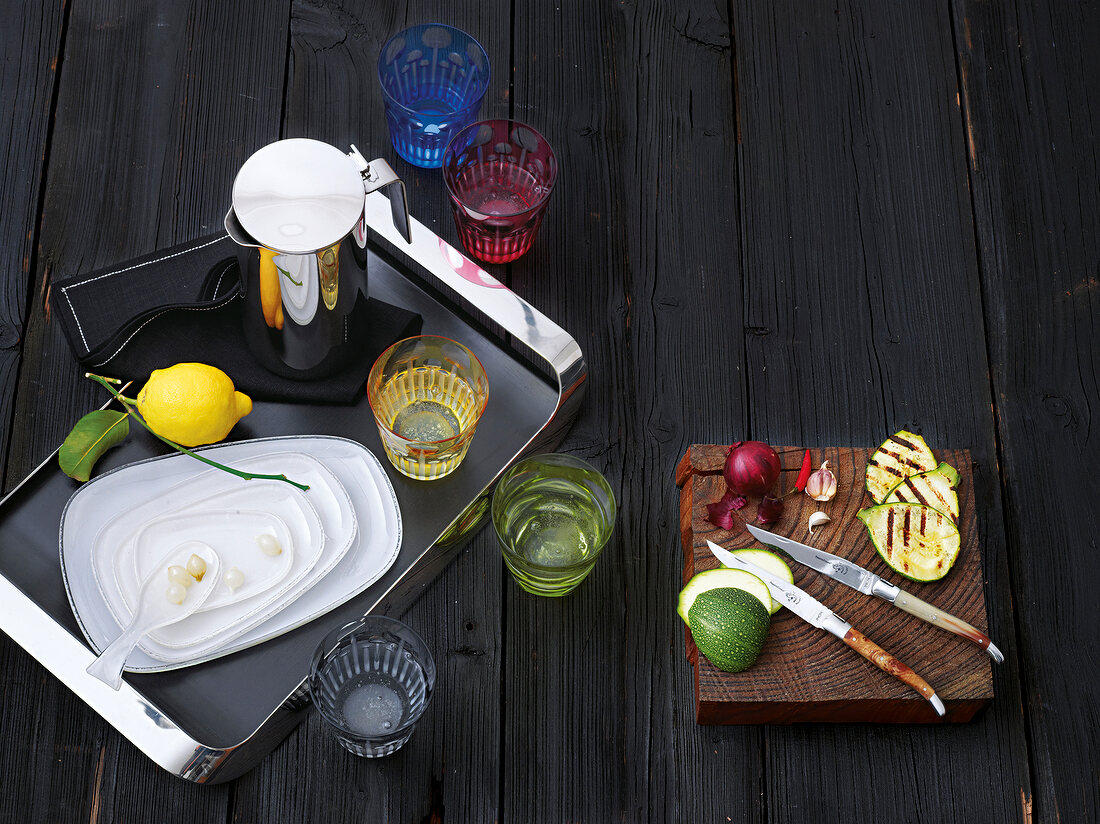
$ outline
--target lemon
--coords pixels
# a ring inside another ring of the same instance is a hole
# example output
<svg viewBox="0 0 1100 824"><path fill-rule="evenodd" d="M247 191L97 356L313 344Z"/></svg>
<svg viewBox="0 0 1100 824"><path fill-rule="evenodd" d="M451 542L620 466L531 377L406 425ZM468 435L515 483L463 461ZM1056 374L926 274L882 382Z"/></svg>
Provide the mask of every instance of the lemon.
<svg viewBox="0 0 1100 824"><path fill-rule="evenodd" d="M209 365L198 363L180 363L165 369L155 370L137 397L137 408L143 419L156 434L187 447L215 443L225 438L236 423L252 410L252 401L247 395L235 390L232 380L221 370Z"/></svg>

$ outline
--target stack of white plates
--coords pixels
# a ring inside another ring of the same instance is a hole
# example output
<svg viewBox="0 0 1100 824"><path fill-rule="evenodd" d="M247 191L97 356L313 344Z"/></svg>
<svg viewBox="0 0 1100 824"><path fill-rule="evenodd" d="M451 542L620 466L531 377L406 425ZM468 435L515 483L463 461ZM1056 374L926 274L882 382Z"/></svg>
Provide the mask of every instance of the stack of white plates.
<svg viewBox="0 0 1100 824"><path fill-rule="evenodd" d="M360 443L336 437L304 436L243 441L202 451L203 456L251 474L281 474L310 488L305 492L281 481L255 479L247 481L178 453L125 466L91 480L73 495L63 513L60 532L61 566L71 606L85 636L99 653L129 624L143 582L151 576L168 577L161 561L172 549L195 541L209 545L219 554L222 574L235 566L243 575L243 584L234 590L222 581L203 607L187 618L146 635L126 661L128 672L157 672L206 661L261 643L318 617L365 590L395 562L401 543L401 518L394 491L378 459ZM274 555L263 552L260 540L281 550Z"/></svg>

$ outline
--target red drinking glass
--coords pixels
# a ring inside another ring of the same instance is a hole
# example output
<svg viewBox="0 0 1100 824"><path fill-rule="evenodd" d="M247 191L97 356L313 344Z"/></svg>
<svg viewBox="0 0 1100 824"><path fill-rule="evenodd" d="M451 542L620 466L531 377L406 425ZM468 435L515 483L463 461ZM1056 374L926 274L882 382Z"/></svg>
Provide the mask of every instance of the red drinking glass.
<svg viewBox="0 0 1100 824"><path fill-rule="evenodd" d="M545 138L533 128L517 121L499 119L475 122L455 135L445 150L442 167L460 239L467 252L485 262L502 263L515 260L528 250L540 227L557 174L557 159Z"/></svg>

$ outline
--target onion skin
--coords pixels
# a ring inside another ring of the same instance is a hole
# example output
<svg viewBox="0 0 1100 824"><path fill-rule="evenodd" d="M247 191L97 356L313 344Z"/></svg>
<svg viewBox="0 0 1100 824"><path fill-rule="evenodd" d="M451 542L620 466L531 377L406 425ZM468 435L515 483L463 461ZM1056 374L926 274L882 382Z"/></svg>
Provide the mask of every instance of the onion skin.
<svg viewBox="0 0 1100 824"><path fill-rule="evenodd" d="M776 522L781 516L784 510L784 504L783 499L767 495L762 498L758 507L757 514L757 522L763 525L768 525Z"/></svg>
<svg viewBox="0 0 1100 824"><path fill-rule="evenodd" d="M781 462L777 453L768 445L759 441L735 442L730 448L722 471L728 488L732 493L742 496L763 496L768 492L779 477L781 469Z"/></svg>
<svg viewBox="0 0 1100 824"><path fill-rule="evenodd" d="M717 502L705 505L708 512L708 519L712 524L728 531L732 531L734 527L732 512L742 508L747 504L746 498L732 494L728 489L721 499Z"/></svg>

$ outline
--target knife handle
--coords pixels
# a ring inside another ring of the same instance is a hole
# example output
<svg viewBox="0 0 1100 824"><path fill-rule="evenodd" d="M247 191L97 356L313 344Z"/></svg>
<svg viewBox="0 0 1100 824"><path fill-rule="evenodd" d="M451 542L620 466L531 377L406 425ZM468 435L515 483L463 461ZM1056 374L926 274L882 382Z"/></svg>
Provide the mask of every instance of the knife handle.
<svg viewBox="0 0 1100 824"><path fill-rule="evenodd" d="M908 666L891 654L880 647L854 628L849 628L842 641L876 666L888 674L897 678L918 692L932 704L938 715L943 716L945 712L944 705L930 685Z"/></svg>
<svg viewBox="0 0 1100 824"><path fill-rule="evenodd" d="M1003 663L1004 656L987 635L966 622L900 589L899 594L893 602L896 607L927 622L967 639L980 646L998 663Z"/></svg>

